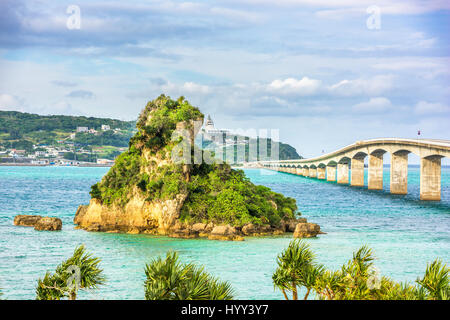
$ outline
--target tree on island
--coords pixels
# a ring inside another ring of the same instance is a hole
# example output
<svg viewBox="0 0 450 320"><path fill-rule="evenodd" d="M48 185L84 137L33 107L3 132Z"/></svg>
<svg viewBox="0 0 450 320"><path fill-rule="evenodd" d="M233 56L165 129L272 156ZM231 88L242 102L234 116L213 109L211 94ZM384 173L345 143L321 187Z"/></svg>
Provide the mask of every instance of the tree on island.
<svg viewBox="0 0 450 320"><path fill-rule="evenodd" d="M54 274L47 272L43 279L39 279L36 289L36 300L59 300L66 297L70 300L74 300L77 298L78 290L97 289L100 285L104 284L106 280L103 274L103 270L98 267L101 260L86 252L83 244L75 249L73 256L68 259L58 266Z"/></svg>
<svg viewBox="0 0 450 320"><path fill-rule="evenodd" d="M146 265L145 272L146 276L145 285L145 300L231 300L235 297L231 285L227 282L223 282L204 271L203 267L198 267L192 263L188 264L184 264L180 263L176 252L168 252L164 260L160 257L156 258Z"/></svg>
<svg viewBox="0 0 450 320"><path fill-rule="evenodd" d="M288 300L287 293L292 292L292 299L297 301L299 287L306 287L305 301L313 290L319 299L324 300L450 300L450 283L449 276L450 268L439 259L427 265L424 277L416 279L416 285L405 283L398 283L384 276L379 278L373 263L374 258L372 250L366 246L361 247L346 264L342 266L340 270L334 271L327 270L321 265L315 262L315 257L308 244L301 240L295 240L278 256L277 261L278 267L272 277L275 288L281 290L286 300Z"/></svg>

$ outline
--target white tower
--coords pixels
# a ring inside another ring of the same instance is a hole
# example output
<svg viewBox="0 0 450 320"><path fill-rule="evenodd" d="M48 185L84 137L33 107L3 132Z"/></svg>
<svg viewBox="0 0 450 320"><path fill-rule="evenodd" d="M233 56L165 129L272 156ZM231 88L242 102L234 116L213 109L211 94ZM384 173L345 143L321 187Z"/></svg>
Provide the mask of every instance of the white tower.
<svg viewBox="0 0 450 320"><path fill-rule="evenodd" d="M205 131L207 132L216 130L215 129L214 124L210 116L211 115L208 115L205 125Z"/></svg>

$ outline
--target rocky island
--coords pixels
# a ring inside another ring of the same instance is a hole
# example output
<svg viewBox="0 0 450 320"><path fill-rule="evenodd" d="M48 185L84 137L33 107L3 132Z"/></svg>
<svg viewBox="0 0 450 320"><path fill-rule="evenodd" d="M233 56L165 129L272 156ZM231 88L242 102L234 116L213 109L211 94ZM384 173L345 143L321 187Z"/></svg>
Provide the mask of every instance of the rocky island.
<svg viewBox="0 0 450 320"><path fill-rule="evenodd" d="M100 182L92 186L90 204L79 206L73 222L80 228L91 231L156 234L184 238L205 237L218 240L243 240L243 236L256 235L281 234L285 232L294 232L299 223L306 224L306 218L298 219L296 200L274 192L264 186L254 185L241 170L235 170L225 163L198 161L191 163L179 163L173 160L173 153L183 140L173 138L175 131L188 130L191 141L187 145L191 154L195 155L193 139L197 133L193 121L203 121L204 115L181 96L177 101L163 95L149 102L141 113L137 122L138 132L131 138L128 150L120 155L113 166ZM214 159L213 154L206 154L207 151L200 151L203 158ZM314 236L321 230L317 228L307 228L303 230L313 230Z"/></svg>

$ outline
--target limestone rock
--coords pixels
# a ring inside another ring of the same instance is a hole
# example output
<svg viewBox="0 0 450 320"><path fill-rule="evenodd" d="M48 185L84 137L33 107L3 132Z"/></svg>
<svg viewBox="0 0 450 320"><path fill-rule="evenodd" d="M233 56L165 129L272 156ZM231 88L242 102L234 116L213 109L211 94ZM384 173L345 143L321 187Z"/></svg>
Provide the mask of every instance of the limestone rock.
<svg viewBox="0 0 450 320"><path fill-rule="evenodd" d="M254 224L249 224L245 225L242 229L242 233L243 231L244 235L250 235L256 232L257 229L256 228Z"/></svg>
<svg viewBox="0 0 450 320"><path fill-rule="evenodd" d="M140 232L138 228L131 228L126 232L129 234L139 234Z"/></svg>
<svg viewBox="0 0 450 320"><path fill-rule="evenodd" d="M307 238L316 237L318 233L319 235L320 230L320 226L316 224L312 223L300 223L296 226L293 237L298 238Z"/></svg>
<svg viewBox="0 0 450 320"><path fill-rule="evenodd" d="M273 231L272 230L272 229L270 225L266 224L267 225L260 225L258 228L258 232L263 234L267 234Z"/></svg>
<svg viewBox="0 0 450 320"><path fill-rule="evenodd" d="M203 223L196 223L192 226L192 230L195 232L204 232L206 228L207 225Z"/></svg>
<svg viewBox="0 0 450 320"><path fill-rule="evenodd" d="M73 222L83 229L90 231L112 231L127 232L132 228L137 228L140 230L150 230L154 229L156 234L165 235L172 233L176 228L184 228L181 224L177 226L180 210L186 198L187 194L178 194L175 199L163 200L157 200L150 202L146 201L143 197L137 195L130 200L123 208L116 205L104 206L96 199L91 199L89 206L80 206L77 211Z"/></svg>
<svg viewBox="0 0 450 320"><path fill-rule="evenodd" d="M194 232L189 229L181 229L179 230L178 230L168 234L169 237L178 238L188 239L197 238L198 236L198 232Z"/></svg>
<svg viewBox="0 0 450 320"><path fill-rule="evenodd" d="M281 222L283 227L286 232L294 232L298 223L307 223L307 219L305 218L299 218L297 219L290 219L282 220Z"/></svg>
<svg viewBox="0 0 450 320"><path fill-rule="evenodd" d="M40 231L52 231L61 230L62 228L62 223L61 219L52 217L41 217L43 218L39 219L37 223L35 224L34 229Z"/></svg>
<svg viewBox="0 0 450 320"><path fill-rule="evenodd" d="M240 236L237 235L237 229L229 225L223 225L221 226L215 226L208 237L208 239L213 240L238 240L236 241L242 240Z"/></svg>
<svg viewBox="0 0 450 320"><path fill-rule="evenodd" d="M236 229L233 227L229 225L223 225L221 226L216 226L211 232L212 235L235 235L236 233Z"/></svg>
<svg viewBox="0 0 450 320"><path fill-rule="evenodd" d="M80 205L77 209L76 214L75 212L74 224L80 224L84 217L87 211L88 206L84 205Z"/></svg>
<svg viewBox="0 0 450 320"><path fill-rule="evenodd" d="M38 215L16 215L14 219L14 225L19 226L24 226L33 227L42 217Z"/></svg>
<svg viewBox="0 0 450 320"><path fill-rule="evenodd" d="M211 222L207 224L205 229L204 231L208 233L209 233L213 230L215 226L214 223Z"/></svg>

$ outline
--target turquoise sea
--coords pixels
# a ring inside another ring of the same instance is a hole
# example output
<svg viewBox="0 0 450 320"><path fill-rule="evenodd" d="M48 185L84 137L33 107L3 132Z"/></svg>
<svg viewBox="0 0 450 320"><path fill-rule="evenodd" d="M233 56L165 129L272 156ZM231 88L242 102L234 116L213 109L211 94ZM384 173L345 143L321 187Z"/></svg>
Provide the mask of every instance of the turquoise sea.
<svg viewBox="0 0 450 320"><path fill-rule="evenodd" d="M35 299L34 289L37 280L71 254L77 245L84 243L91 252L102 259L102 266L108 279L107 284L96 291L80 294L81 299L143 299L144 264L154 257L170 250L178 251L183 261L203 264L208 271L222 279L231 281L239 299L282 299L280 292L274 290L271 280L277 254L284 249L292 237L247 238L245 242L224 242L199 239L187 240L141 235L93 233L75 229L72 221L78 205L88 203L90 186L100 179L106 172L107 168L52 167L0 167L0 286L6 299ZM276 191L295 198L303 216L320 225L325 234L316 239L307 240L317 254L318 260L330 268L337 268L348 260L361 245L367 244L374 249L377 257L376 264L381 273L400 281L413 280L423 274L427 263L440 256L446 263L450 263L450 168L442 168L442 202L419 202L419 168L410 166L408 178L408 196L394 196L389 194L389 169L385 170L385 191L372 191L281 173L256 169L244 170L254 183L266 185ZM31 228L13 226L13 217L18 214L35 214L60 217L63 221L63 230L59 232L38 232Z"/></svg>

